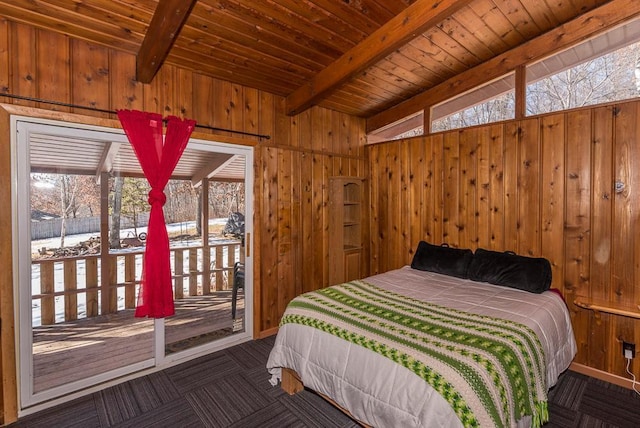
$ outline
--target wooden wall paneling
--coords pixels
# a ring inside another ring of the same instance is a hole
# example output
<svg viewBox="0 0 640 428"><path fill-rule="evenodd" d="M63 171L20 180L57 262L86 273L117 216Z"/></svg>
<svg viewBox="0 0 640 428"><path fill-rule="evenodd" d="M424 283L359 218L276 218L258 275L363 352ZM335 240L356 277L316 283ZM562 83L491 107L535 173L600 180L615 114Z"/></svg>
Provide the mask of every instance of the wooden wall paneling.
<svg viewBox="0 0 640 428"><path fill-rule="evenodd" d="M302 271L302 286L303 292L311 291L315 289L315 273L316 265L313 261L314 249L314 229L313 231L314 207L313 200L315 191L313 185L313 155L303 152L301 152L300 177L302 191L301 204L300 208L302 225L301 224L302 241L301 245L303 262L301 267Z"/></svg>
<svg viewBox="0 0 640 428"><path fill-rule="evenodd" d="M383 272L380 269L380 255L382 244L382 237L383 229L380 223L380 204L382 203L381 184L379 178L383 172L381 167L380 158L383 145L376 145L368 147L369 169L370 174L369 189L369 248L370 252L369 263L369 273L373 275Z"/></svg>
<svg viewBox="0 0 640 428"><path fill-rule="evenodd" d="M332 153L342 153L342 147L340 147L340 142L342 134L342 124L340 118L340 112L324 109L324 120L326 127L323 132L326 140L325 145L325 151ZM338 161L334 166L338 166L340 169L341 159L334 159L334 161ZM332 174L337 175L341 175L341 172L334 170Z"/></svg>
<svg viewBox="0 0 640 428"><path fill-rule="evenodd" d="M329 177L333 175L333 168L334 162L332 156L323 156L322 160L322 241L323 255L322 253L321 265L323 268L323 278L322 287L332 285L334 284L329 284L329 271L332 267L330 263L329 253L330 249L329 244L329 217L331 214L329 210Z"/></svg>
<svg viewBox="0 0 640 428"><path fill-rule="evenodd" d="M36 51L37 60L36 69L36 80L38 97L44 99L67 103L71 102L70 85L71 80L69 59L70 55L69 51L70 47L69 39L65 36L57 33L44 33L38 32L38 47ZM51 105L48 108L61 111L70 111L70 108L61 106ZM60 84L61 81L68 83L64 84Z"/></svg>
<svg viewBox="0 0 640 428"><path fill-rule="evenodd" d="M201 125L212 126L214 122L213 117L213 111L222 108L216 103L218 100L215 93L214 80L208 78L195 72L192 79L194 88L191 107L191 118ZM256 157L258 151L256 149ZM256 164L258 164L257 159L256 160Z"/></svg>
<svg viewBox="0 0 640 428"><path fill-rule="evenodd" d="M254 168L255 174L253 188L254 199L253 210L254 232L252 237L250 238L252 242L247 242L253 256L253 296L254 300L253 305L254 324L252 330L254 337L261 337L266 328L267 324L263 321L264 317L264 312L263 297L266 292L266 286L263 286L263 273L262 268L263 264L262 251L264 243L262 226L266 213L264 212L265 206L265 202L263 198L257 196L262 194L265 188L265 183L263 182L264 174L258 172L263 170L263 155L265 151L265 147L257 146L254 151Z"/></svg>
<svg viewBox="0 0 640 428"><path fill-rule="evenodd" d="M303 186L302 188L302 160L304 153L297 151L291 151L290 154L292 161L290 169L291 203L291 220L289 233L291 242L290 246L292 270L292 276L294 296L304 293L303 277L304 254L301 243L302 239L302 225L303 221L302 212Z"/></svg>
<svg viewBox="0 0 640 428"><path fill-rule="evenodd" d="M475 127L468 129L462 130L458 133L459 139L459 198L460 198L458 227L459 231L459 239L457 245L462 248L475 248L477 244L477 208L476 201L478 189L477 188L477 157L479 128Z"/></svg>
<svg viewBox="0 0 640 428"><path fill-rule="evenodd" d="M126 109L143 110L143 85L135 80L135 70L136 56L117 51L109 51L110 56L109 61L110 67L109 78L110 98L110 109Z"/></svg>
<svg viewBox="0 0 640 428"><path fill-rule="evenodd" d="M518 247L514 251L522 255L536 256L540 254L540 207L541 203L540 194L541 167L540 158L540 130L539 119L530 119L521 121L518 142L519 151L518 188Z"/></svg>
<svg viewBox="0 0 640 428"><path fill-rule="evenodd" d="M637 122L639 118L638 107L637 103L629 104L624 103L616 106L614 121L614 174L613 237L612 291L611 298L614 303L629 306L634 304L634 263L629 263L623 255L635 250L634 240L636 236L637 221L634 217L637 195L635 191L636 185L640 185L636 172L640 166L638 162L638 129Z"/></svg>
<svg viewBox="0 0 640 428"><path fill-rule="evenodd" d="M253 167L254 173L254 210L253 214L254 226L254 232L251 240L254 241L249 243L253 257L253 285L254 307L254 320L253 333L255 337L261 337L263 331L276 327L264 321L265 307L263 303L269 287L264 278L263 266L265 263L262 252L271 237L264 236L262 227L268 214L268 203L263 196L267 185L264 181L266 176L264 156L267 151L264 145L258 144L254 151L254 165L248 167ZM261 93L260 100L260 113L259 132L275 137L274 132L281 124L276 118L275 111L278 105L274 97ZM214 89L211 80L197 74L193 76L195 88L194 95L194 117L204 116L204 112L211 111L206 107L212 102ZM213 122L210 113L206 120L207 125ZM266 261L271 262L268 253Z"/></svg>
<svg viewBox="0 0 640 428"><path fill-rule="evenodd" d="M295 130L297 128L299 129L298 134L300 138L292 138L292 145L305 149L310 150L312 149L312 137L311 114L314 109L309 109L291 118L294 123L291 127ZM292 132L292 135L296 135L296 132ZM295 145L296 140L299 144Z"/></svg>
<svg viewBox="0 0 640 428"><path fill-rule="evenodd" d="M171 115L180 115L178 108L178 99L176 96L178 83L177 82L177 68L169 65L163 65L149 85L143 85L144 91L144 96L145 110L159 113L164 117Z"/></svg>
<svg viewBox="0 0 640 428"><path fill-rule="evenodd" d="M323 160L324 156L316 154L312 154L312 163L311 167L312 181L312 230L313 252L310 259L314 265L312 285L312 290L316 290L325 286L324 267L322 263L325 251L324 244L323 229L324 220L323 216L324 212L323 206L324 200L324 188L325 184L323 174Z"/></svg>
<svg viewBox="0 0 640 428"><path fill-rule="evenodd" d="M262 215L260 227L261 240L260 255L260 275L262 286L262 293L261 297L262 313L261 321L263 330L277 326L279 319L278 287L269 286L278 283L278 236L277 215L278 187L277 179L278 165L278 149L265 147L262 150L262 159L263 173L261 178L262 188L259 194L262 201Z"/></svg>
<svg viewBox="0 0 640 428"><path fill-rule="evenodd" d="M11 76L10 69L11 65L10 60L10 42L11 38L10 25L9 21L0 17L0 98L3 102L2 93L10 92L11 88ZM2 408L1 401L1 391L0 394L0 409Z"/></svg>
<svg viewBox="0 0 640 428"><path fill-rule="evenodd" d="M442 218L443 226L442 243L446 243L457 248L460 244L460 231L459 227L461 223L459 216L460 198L460 191L461 187L459 170L460 166L459 151L459 132L450 132L443 135L444 170L443 183L443 214ZM434 242L438 246L441 242Z"/></svg>
<svg viewBox="0 0 640 428"><path fill-rule="evenodd" d="M370 230L368 226L371 221L371 211L367 209L370 205L370 197L369 190L371 186L371 178L368 161L366 163L364 158L357 160L352 160L358 164L357 173L356 175L364 178L363 183L363 190L362 195L363 199L361 217L362 215L363 226L361 231L362 235L363 248L362 252L363 256L362 261L362 272L363 276L369 276L371 271L370 268L371 250L369 245L370 239Z"/></svg>
<svg viewBox="0 0 640 428"><path fill-rule="evenodd" d="M540 256L544 248L544 257L549 260L552 270L552 287L562 290L565 263L565 196L568 202L572 197L565 195L565 147L566 143L565 136L566 129L565 114L561 113L553 115L545 116L540 119L541 160L540 171L541 178L540 199L540 232L541 246L539 252L535 255ZM584 140L587 144L586 150L588 154L590 138L590 127L586 126L587 133ZM581 263L580 254L576 254L576 262Z"/></svg>
<svg viewBox="0 0 640 428"><path fill-rule="evenodd" d="M347 120L350 118L346 115L343 115L343 121L346 122L346 127L347 139L346 144L342 147L346 147L346 155L353 156L364 155L364 147L363 147L365 143L360 141L359 125L359 121L355 120ZM350 175L357 176L362 176L361 172L351 170ZM353 164L352 162L349 163Z"/></svg>
<svg viewBox="0 0 640 428"><path fill-rule="evenodd" d="M174 77L175 81L174 90L174 108L171 114L178 117L193 119L193 109L192 107L194 87L193 81L194 77L192 72L184 69L176 68Z"/></svg>
<svg viewBox="0 0 640 428"><path fill-rule="evenodd" d="M286 305L296 294L296 285L294 281L294 275L293 271L296 267L293 262L293 250L291 232L292 226L292 204L293 198L292 191L292 179L293 155L291 151L287 150L278 150L277 161L277 180L278 190L276 202L277 206L277 219L276 223L277 229L277 260L278 282L280 285L278 288L278 314L283 314Z"/></svg>
<svg viewBox="0 0 640 428"><path fill-rule="evenodd" d="M258 90L251 88L242 88L243 101L242 106L243 106L242 128L243 132L255 133L259 133L259 125L258 127L259 120L260 94ZM247 138L258 141L257 137L247 137Z"/></svg>
<svg viewBox="0 0 640 428"><path fill-rule="evenodd" d="M387 270L391 249L392 219L389 218L388 207L391 203L391 194L392 190L389 166L390 162L389 145L385 145L381 147L378 161L379 163L378 176L380 179L377 210L378 214L377 223L380 243L378 248L379 252L378 266L379 272L386 272Z"/></svg>
<svg viewBox="0 0 640 428"><path fill-rule="evenodd" d="M411 187L411 160L409 147L410 143L407 139L399 142L399 154L400 164L399 181L400 187L399 191L400 199L397 209L399 213L399 217L397 222L399 227L398 235L399 241L399 250L396 256L397 257L396 264L399 267L410 263L411 261L408 255L410 255L413 247L411 233L411 215L413 208L411 195L416 193Z"/></svg>
<svg viewBox="0 0 640 428"><path fill-rule="evenodd" d="M427 213L429 219L432 226L432 243L445 242L444 229L444 209L445 199L444 176L445 172L444 165L444 157L445 155L443 134L438 134L433 136L429 137L429 150L427 153L431 159L430 166L429 180L431 184L430 190L432 203L432 212Z"/></svg>
<svg viewBox="0 0 640 428"><path fill-rule="evenodd" d="M231 83L218 80L213 80L211 89L212 103L216 106L208 112L211 117L211 126L225 129L229 129L231 111L234 107L232 104ZM232 135L231 133L221 132L225 135Z"/></svg>
<svg viewBox="0 0 640 428"><path fill-rule="evenodd" d="M640 128L638 124L640 117L640 103L622 103L616 107L614 119L614 166L613 247L611 294L612 301L616 306L627 307L636 307L640 294L640 269L637 262L640 258L640 225L637 212L640 207L636 190L640 185ZM611 327L609 361L607 371L620 374L625 373L625 359L621 357L622 341L637 343L640 321L621 317L613 317Z"/></svg>
<svg viewBox="0 0 640 428"><path fill-rule="evenodd" d="M8 92L15 95L16 94L27 97L37 97L36 71L37 67L36 49L37 45L37 31L32 27L20 24L11 24L12 30L10 36L10 50L13 54L10 56L11 66L10 65L11 85ZM12 100L15 104L36 107L37 103L29 101L17 100Z"/></svg>
<svg viewBox="0 0 640 428"><path fill-rule="evenodd" d="M71 45L72 95L71 101L73 104L101 109L109 109L110 96L109 87L109 53L108 49L76 39L71 39ZM92 115L100 117L109 117L109 113L92 112ZM87 114L87 110L83 109L73 109L74 112L80 114Z"/></svg>
<svg viewBox="0 0 640 428"><path fill-rule="evenodd" d="M574 318L574 324L577 320L585 326L589 318L577 312L573 302L577 295L588 295L589 289L590 266L589 266L591 234L591 170L592 123L591 112L582 110L566 114L566 141L563 141L564 155L566 160L565 185L566 193L565 197L564 264L564 281L556 285L557 268L553 265L554 287L560 288L572 312L580 316ZM580 337L576 336L579 349L579 353L583 353L588 342L588 337L584 335ZM545 132L543 144L547 144L547 136ZM546 246L543 234L543 246L546 251ZM551 142L554 137L549 135ZM543 182L543 191L546 184ZM549 116L553 118L558 116Z"/></svg>
<svg viewBox="0 0 640 428"><path fill-rule="evenodd" d="M505 248L505 206L505 200L504 169L505 164L504 160L505 156L504 140L505 130L504 125L500 124L491 126L489 157L489 217L488 221L489 235L487 249L498 250Z"/></svg>
<svg viewBox="0 0 640 428"><path fill-rule="evenodd" d="M408 153L409 169L407 175L407 189L409 201L407 209L408 213L408 240L409 252L407 262L410 263L417 245L419 241L423 240L428 241L425 231L428 221L426 215L430 209L430 201L425 194L426 185L425 177L427 173L425 163L425 142L426 138L422 138L410 140L408 144Z"/></svg>
<svg viewBox="0 0 640 428"><path fill-rule="evenodd" d="M303 137L298 136L298 144L293 143L293 137L298 134L295 130L294 119L284 114L285 104L284 98L280 97L264 92L260 92L260 103L259 112L260 122L258 127L259 133L270 136L270 140L263 140L263 144L271 144L276 143L296 147L300 146L299 140Z"/></svg>
<svg viewBox="0 0 640 428"><path fill-rule="evenodd" d="M491 201L490 194L490 156L492 144L492 134L494 126L478 128L477 134L476 167L476 190L477 194L476 207L475 241L474 248L489 248L490 240L490 205Z"/></svg>
<svg viewBox="0 0 640 428"><path fill-rule="evenodd" d="M228 106L228 110L227 123L225 127L229 129L240 130L244 130L245 126L243 122L245 110L243 105L244 97L244 89L241 85L235 84L230 84L229 95L230 93L230 100Z"/></svg>
<svg viewBox="0 0 640 428"><path fill-rule="evenodd" d="M347 147L341 148L341 142L346 144L346 136L343 130L340 113L331 110L327 110L329 117L329 123L331 127L326 133L328 151L332 153L347 153ZM339 176L348 174L349 161L339 156L333 156L332 175Z"/></svg>
<svg viewBox="0 0 640 428"><path fill-rule="evenodd" d="M496 250L503 250L517 251L518 247L519 211L519 191L520 191L518 174L519 168L519 151L520 127L521 121L515 121L505 123L503 165L504 191L504 228L500 231L495 231L503 234L502 238L499 238L495 241L502 241L504 246L496 248Z"/></svg>
<svg viewBox="0 0 640 428"><path fill-rule="evenodd" d="M399 257L403 258L401 254L403 247L403 240L401 235L402 219L401 213L405 208L401 206L401 170L402 164L400 161L400 142L390 146L388 152L388 162L387 166L389 185L389 203L386 208L388 220L390 224L390 233L388 237L388 241L390 245L390 250L385 261L387 270L400 267Z"/></svg>
<svg viewBox="0 0 640 428"><path fill-rule="evenodd" d="M591 255L589 261L589 282L586 290L580 289L576 290L576 294L585 291L587 297L603 301L609 301L610 294L612 253L613 193L613 118L615 106L593 108L593 132L591 163L592 172L591 177L592 188L590 206ZM575 361L600 370L607 370L607 350L610 339L610 316L603 314L600 320L596 320L595 314L591 311L581 311L574 308L575 314L573 321L579 351Z"/></svg>

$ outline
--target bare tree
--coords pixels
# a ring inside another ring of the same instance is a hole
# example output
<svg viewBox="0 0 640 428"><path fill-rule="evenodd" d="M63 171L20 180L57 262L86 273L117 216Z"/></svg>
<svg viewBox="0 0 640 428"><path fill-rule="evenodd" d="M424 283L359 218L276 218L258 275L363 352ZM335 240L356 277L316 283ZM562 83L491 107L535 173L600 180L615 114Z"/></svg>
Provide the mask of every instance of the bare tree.
<svg viewBox="0 0 640 428"><path fill-rule="evenodd" d="M638 71L640 56L639 52L640 44L637 43L575 66L529 85L527 89L527 114L536 114L581 107L631 98L640 95Z"/></svg>
<svg viewBox="0 0 640 428"><path fill-rule="evenodd" d="M78 187L78 182L73 176L67 175L60 175L58 181L60 192L61 220L62 218L61 224L60 247L64 247L64 243L66 234L66 221L72 213L73 214L77 210L76 203L76 199Z"/></svg>
<svg viewBox="0 0 640 428"><path fill-rule="evenodd" d="M116 176L113 181L113 191L111 197L111 225L109 237L110 248L121 248L120 233L120 221L122 206L122 193L124 182L124 178L120 176Z"/></svg>

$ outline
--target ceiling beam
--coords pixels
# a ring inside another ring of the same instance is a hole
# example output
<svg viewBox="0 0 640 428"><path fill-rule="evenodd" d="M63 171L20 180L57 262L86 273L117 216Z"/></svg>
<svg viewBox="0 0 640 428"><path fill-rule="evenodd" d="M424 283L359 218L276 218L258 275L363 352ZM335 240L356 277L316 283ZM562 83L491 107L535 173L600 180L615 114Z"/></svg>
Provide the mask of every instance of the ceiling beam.
<svg viewBox="0 0 640 428"><path fill-rule="evenodd" d="M160 67L165 60L170 50L181 30L197 0L159 0L159 1L137 55L136 62L137 73L136 80L142 83L150 83L157 73Z"/></svg>
<svg viewBox="0 0 640 428"><path fill-rule="evenodd" d="M400 47L441 22L461 8L468 4L472 0L418 0L398 15L393 18L357 45L352 48L312 78L310 82L300 87L286 98L286 110L288 115L295 115L316 104L328 96L340 86L368 67L379 61Z"/></svg>
<svg viewBox="0 0 640 428"><path fill-rule="evenodd" d="M613 0L541 35L485 62L461 73L447 80L440 84L367 119L366 132L370 133L455 96L459 95L489 81L498 78L522 65L534 62L589 38L620 24L640 14L640 2L636 0Z"/></svg>

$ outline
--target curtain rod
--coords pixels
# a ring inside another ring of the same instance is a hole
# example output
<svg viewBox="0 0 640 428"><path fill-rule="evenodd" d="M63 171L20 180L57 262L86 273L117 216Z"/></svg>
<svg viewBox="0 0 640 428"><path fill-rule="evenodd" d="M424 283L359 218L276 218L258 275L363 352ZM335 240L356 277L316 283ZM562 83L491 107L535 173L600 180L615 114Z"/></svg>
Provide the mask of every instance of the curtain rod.
<svg viewBox="0 0 640 428"><path fill-rule="evenodd" d="M41 99L39 98L23 96L6 93L0 93L0 97L5 97L27 101L36 102L60 106L74 108L83 109L102 113L113 114L117 114L116 111L84 106L68 103ZM203 125L199 125L196 123L195 127L216 131L220 131L227 132L264 139L271 139L270 135L259 134L241 131ZM163 121L167 122L164 118Z"/></svg>

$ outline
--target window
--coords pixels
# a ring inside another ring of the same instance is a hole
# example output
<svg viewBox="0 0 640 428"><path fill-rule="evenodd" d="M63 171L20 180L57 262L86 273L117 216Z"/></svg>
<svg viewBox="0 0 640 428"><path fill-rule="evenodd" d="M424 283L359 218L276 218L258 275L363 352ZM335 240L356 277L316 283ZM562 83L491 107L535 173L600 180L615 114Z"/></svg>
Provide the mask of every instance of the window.
<svg viewBox="0 0 640 428"><path fill-rule="evenodd" d="M435 132L466 127L511 119L515 118L515 77L513 73L478 88L433 107L431 130Z"/></svg>
<svg viewBox="0 0 640 428"><path fill-rule="evenodd" d="M591 45L598 45L597 40L591 40L568 51L560 53L530 66L527 71L526 115L532 115L627 99L640 96L640 43L637 42L602 55L587 59L574 66L577 57L582 60L595 50Z"/></svg>

